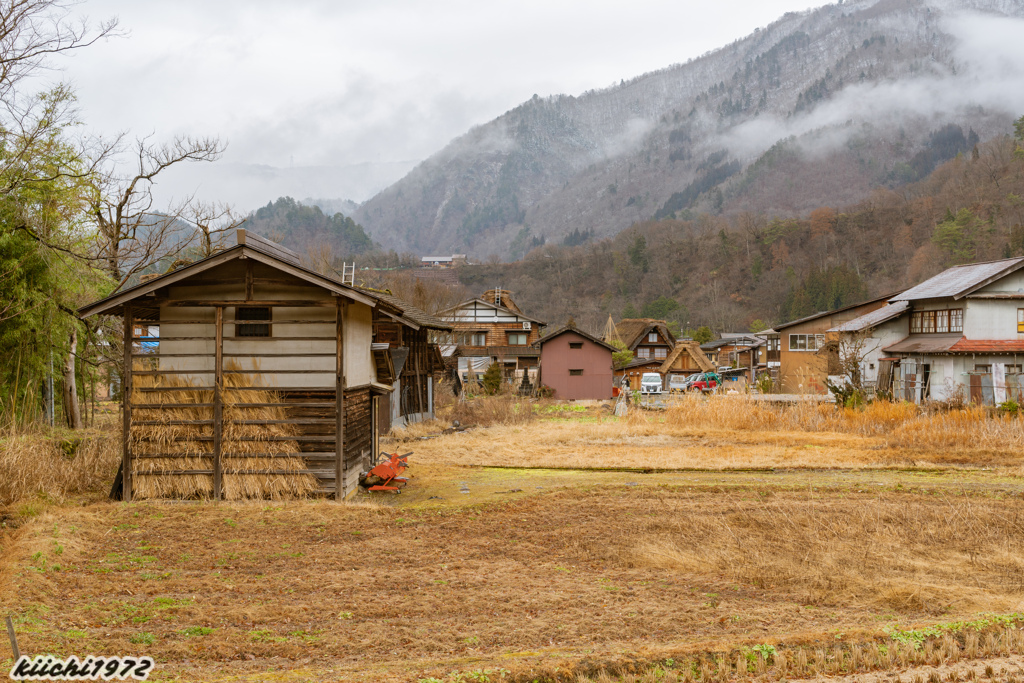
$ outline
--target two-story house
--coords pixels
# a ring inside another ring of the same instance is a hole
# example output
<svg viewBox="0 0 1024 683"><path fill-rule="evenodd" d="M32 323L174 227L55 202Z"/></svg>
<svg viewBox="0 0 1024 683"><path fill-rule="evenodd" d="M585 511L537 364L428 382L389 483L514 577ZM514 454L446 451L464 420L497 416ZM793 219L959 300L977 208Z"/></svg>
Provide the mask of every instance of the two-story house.
<svg viewBox="0 0 1024 683"><path fill-rule="evenodd" d="M775 326L774 330L764 332L758 335L766 337L767 341L766 361L771 372L773 359L772 346L777 347L778 379L782 393L827 393L826 382L829 375L836 374L830 366L826 345L826 338L829 330L883 307L892 295L888 295L830 311L815 314Z"/></svg>
<svg viewBox="0 0 1024 683"><path fill-rule="evenodd" d="M913 401L953 399L959 394L976 403L999 404L1011 399L1021 401L1021 378L1024 361L1024 257L955 266L890 299L889 306L907 305L899 317L905 334L900 340L882 347L887 357L892 359L892 391L895 396Z"/></svg>
<svg viewBox="0 0 1024 683"><path fill-rule="evenodd" d="M485 292L480 298L468 300L440 313L438 317L452 325L460 378L465 382L471 368L478 377L493 363L500 363L504 376L511 382L519 382L525 372L530 383L536 383L536 374L541 350L533 345L540 338L546 323L526 315L515 303L507 290L496 289Z"/></svg>

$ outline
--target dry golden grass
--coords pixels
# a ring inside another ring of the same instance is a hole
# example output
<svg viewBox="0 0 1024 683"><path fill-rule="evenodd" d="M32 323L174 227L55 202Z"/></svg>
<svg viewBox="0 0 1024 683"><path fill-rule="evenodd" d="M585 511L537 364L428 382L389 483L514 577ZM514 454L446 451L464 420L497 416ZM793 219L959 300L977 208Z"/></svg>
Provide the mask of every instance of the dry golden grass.
<svg viewBox="0 0 1024 683"><path fill-rule="evenodd" d="M300 457L256 458L245 454L281 454L299 451L299 441L273 440L297 435L294 425L266 423L287 418L286 410L276 407L240 407L238 403L271 403L280 401L280 397L270 389L263 391L242 388L263 386L262 376L257 370L243 374L225 374L222 394L224 423L222 439L224 458L223 490L225 499L302 497L319 491L318 479L308 474L232 474L244 470L305 470L305 464ZM204 474L171 475L146 473L179 470L210 470L213 460L202 455L212 451L210 443L196 438L213 436L213 407L143 408L133 410L132 448L134 453L156 453L172 455L165 458L141 458L133 460L133 494L139 498L209 498L213 492L213 476ZM208 404L213 402L213 392L194 389L192 384L174 375L137 376L133 389L132 404ZM172 423L181 421L209 421L209 424L188 425L168 424L137 424L141 422ZM145 392L141 389L156 386L182 387L173 391ZM240 370L242 366L233 361L226 364L226 370ZM235 424L238 420L255 424Z"/></svg>
<svg viewBox="0 0 1024 683"><path fill-rule="evenodd" d="M622 419L610 417L608 411L593 407L574 413L568 404L544 403L521 401L514 421L481 422L492 426L419 443L417 459L448 464L524 467L604 467L700 469L804 467L835 468L942 466L997 466L1019 469L1024 461L1024 418L996 415L977 407L948 411L925 411L912 404L879 402L860 409L840 409L831 404L801 403L790 405L769 404L742 396L691 397L686 395L662 412L635 410ZM475 399L472 403L485 406L490 399ZM504 404L502 412L513 412Z"/></svg>
<svg viewBox="0 0 1024 683"><path fill-rule="evenodd" d="M574 683L700 683L710 681L746 681L797 680L860 683L879 683L883 681L910 681L936 683L972 683L979 680L1019 683L1024 679L1024 651L1019 621L1010 626L974 625L928 636L915 643L887 642L841 643L829 649L814 647L798 647L779 649L766 657L750 648L743 648L731 658L725 653L705 653L681 661L669 660L652 666L626 662L589 674L579 673L570 679ZM563 680L552 671L550 679ZM985 642L985 647L977 647L980 640Z"/></svg>
<svg viewBox="0 0 1024 683"><path fill-rule="evenodd" d="M70 495L98 491L110 486L120 460L120 438L111 436L109 430L87 430L78 433L10 432L0 436L0 508L25 500L40 497L53 501L60 501Z"/></svg>
<svg viewBox="0 0 1024 683"><path fill-rule="evenodd" d="M430 676L455 681L451 673L508 669L506 680L569 680L606 671L641 673L658 661L693 662L700 681L735 679L738 656L776 679L783 661L787 679L831 674L872 670L995 655L1021 646L1019 639L1000 650L1001 631L986 629L971 643L969 630L957 633L957 652L940 634L919 650L900 649L882 630L977 618L978 613L1016 611L1024 595L1021 579L1023 501L974 495L951 498L910 492L794 491L608 487L531 496L501 505L416 509L300 501L268 505L249 503L149 503L53 508L17 531L0 564L0 613L14 613L25 652L131 652L155 656L162 677L186 680L265 680L269 669L292 670L291 680L416 680ZM783 659L761 664L745 655L755 643L775 642ZM151 642L132 641L143 631Z"/></svg>

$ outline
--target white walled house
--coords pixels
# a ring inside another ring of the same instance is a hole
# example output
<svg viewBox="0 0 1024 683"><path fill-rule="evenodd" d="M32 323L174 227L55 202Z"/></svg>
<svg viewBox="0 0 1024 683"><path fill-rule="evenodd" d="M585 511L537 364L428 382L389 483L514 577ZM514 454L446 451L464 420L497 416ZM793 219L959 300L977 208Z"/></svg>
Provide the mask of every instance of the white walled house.
<svg viewBox="0 0 1024 683"><path fill-rule="evenodd" d="M876 367L881 369L882 358L893 358L892 389L894 397L916 402L928 400L948 400L960 393L968 400L980 404L997 405L1011 399L1021 401L1021 376L1024 363L1024 257L955 266L890 299L889 306L906 305L907 309L877 328L882 354ZM891 342L897 331L903 335Z"/></svg>
<svg viewBox="0 0 1024 683"><path fill-rule="evenodd" d="M867 388L880 388L885 391L890 391L894 358L887 355L885 348L905 338L908 334L910 305L906 300L887 304L881 308L829 329L827 335L838 342L838 353L858 362L862 385ZM846 376L830 375L832 383L841 384L851 378Z"/></svg>

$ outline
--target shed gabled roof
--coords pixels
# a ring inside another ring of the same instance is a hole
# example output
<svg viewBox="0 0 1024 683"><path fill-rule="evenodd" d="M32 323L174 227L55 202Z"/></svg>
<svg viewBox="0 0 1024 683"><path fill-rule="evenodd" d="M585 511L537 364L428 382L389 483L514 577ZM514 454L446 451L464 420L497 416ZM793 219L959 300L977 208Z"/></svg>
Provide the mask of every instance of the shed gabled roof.
<svg viewBox="0 0 1024 683"><path fill-rule="evenodd" d="M546 335L532 344L533 347L541 348L543 344L564 333L571 332L583 337L592 342L608 349L613 352L619 351L615 347L579 329L572 325L566 325Z"/></svg>
<svg viewBox="0 0 1024 683"><path fill-rule="evenodd" d="M616 330L622 340L630 350L634 350L646 334L654 328L673 346L676 340L669 330L665 321L655 319L639 318L637 319L622 319L616 326Z"/></svg>
<svg viewBox="0 0 1024 683"><path fill-rule="evenodd" d="M1024 267L1024 257L955 266L891 298L890 302L950 297L959 299L1019 269Z"/></svg>
<svg viewBox="0 0 1024 683"><path fill-rule="evenodd" d="M247 239L245 230L238 231L238 244L232 247L201 260L138 284L80 308L78 313L82 318L98 314L116 312L125 304L147 295L159 289L179 282L233 260L245 257L260 262L340 296L374 307L377 303L377 297L358 291L354 288L301 266L292 252L261 238Z"/></svg>
<svg viewBox="0 0 1024 683"><path fill-rule="evenodd" d="M450 324L395 296L387 291L382 291L357 285L357 290L368 294L400 310L402 316L412 322L417 326L429 329L448 331L453 329Z"/></svg>
<svg viewBox="0 0 1024 683"><path fill-rule="evenodd" d="M706 355L696 341L691 340L678 342L661 366L660 371L663 374L669 371L672 365L683 352L687 352L694 360L702 371L715 371L716 369L714 365Z"/></svg>

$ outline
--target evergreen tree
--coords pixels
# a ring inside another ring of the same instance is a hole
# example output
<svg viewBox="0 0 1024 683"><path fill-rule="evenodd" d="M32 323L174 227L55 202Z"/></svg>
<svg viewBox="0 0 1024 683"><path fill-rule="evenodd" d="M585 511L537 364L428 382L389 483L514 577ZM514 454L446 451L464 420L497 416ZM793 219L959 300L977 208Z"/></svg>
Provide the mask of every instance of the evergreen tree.
<svg viewBox="0 0 1024 683"><path fill-rule="evenodd" d="M500 390L502 381L502 371L501 366L497 363L492 363L485 372L482 378L483 387L487 394L494 395Z"/></svg>

